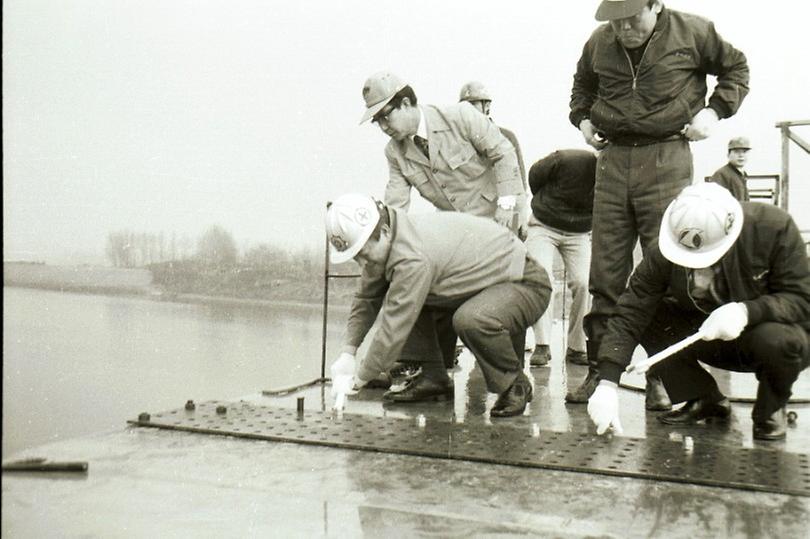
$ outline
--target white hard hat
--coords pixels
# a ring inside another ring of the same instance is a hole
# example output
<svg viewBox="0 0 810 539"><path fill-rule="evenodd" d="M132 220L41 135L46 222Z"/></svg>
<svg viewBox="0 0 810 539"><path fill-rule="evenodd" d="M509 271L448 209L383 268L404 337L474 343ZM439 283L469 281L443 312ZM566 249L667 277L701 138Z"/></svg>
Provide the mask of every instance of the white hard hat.
<svg viewBox="0 0 810 539"><path fill-rule="evenodd" d="M337 264L345 262L351 259L363 248L376 226L380 218L379 211L375 201L370 195L351 193L338 197L328 208L326 218L326 227L330 245L330 262Z"/></svg>
<svg viewBox="0 0 810 539"><path fill-rule="evenodd" d="M740 234L743 223L743 212L742 207L729 191L716 183L704 182L686 187L669 205L664 214L659 233L659 248L664 257L676 264L689 268L706 268L717 262L732 246Z"/></svg>

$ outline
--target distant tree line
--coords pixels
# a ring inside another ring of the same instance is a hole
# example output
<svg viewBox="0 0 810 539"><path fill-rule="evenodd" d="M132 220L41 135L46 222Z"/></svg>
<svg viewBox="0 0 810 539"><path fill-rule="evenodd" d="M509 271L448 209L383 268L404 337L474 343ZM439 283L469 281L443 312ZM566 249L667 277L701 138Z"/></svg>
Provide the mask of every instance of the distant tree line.
<svg viewBox="0 0 810 539"><path fill-rule="evenodd" d="M260 299L313 300L322 297L323 253L319 248L288 250L272 244L264 243L245 248L241 254L232 234L219 225L208 227L195 243L185 238L179 240L176 235L137 233L126 231L110 233L107 238L106 254L111 264L121 268L147 267L152 272L154 284L169 294L198 294ZM352 283L335 283L333 295L347 296L356 286Z"/></svg>
<svg viewBox="0 0 810 539"><path fill-rule="evenodd" d="M105 253L108 260L114 267L127 268L141 267L151 264L173 260L180 260L190 258L193 254L193 243L188 237L178 238L174 232L167 238L163 232L157 233L139 233L129 230L123 230L109 233L106 240Z"/></svg>

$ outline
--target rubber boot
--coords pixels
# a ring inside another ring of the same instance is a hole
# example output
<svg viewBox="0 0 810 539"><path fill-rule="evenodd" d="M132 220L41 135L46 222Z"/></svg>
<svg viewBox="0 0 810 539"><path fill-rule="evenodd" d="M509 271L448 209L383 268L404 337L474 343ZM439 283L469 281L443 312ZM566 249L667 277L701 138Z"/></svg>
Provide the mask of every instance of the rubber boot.
<svg viewBox="0 0 810 539"><path fill-rule="evenodd" d="M598 342L588 340L586 343L588 368L588 372L584 381L575 389L567 392L565 399L567 403L587 403L599 382L598 365L598 357L597 355L599 344Z"/></svg>

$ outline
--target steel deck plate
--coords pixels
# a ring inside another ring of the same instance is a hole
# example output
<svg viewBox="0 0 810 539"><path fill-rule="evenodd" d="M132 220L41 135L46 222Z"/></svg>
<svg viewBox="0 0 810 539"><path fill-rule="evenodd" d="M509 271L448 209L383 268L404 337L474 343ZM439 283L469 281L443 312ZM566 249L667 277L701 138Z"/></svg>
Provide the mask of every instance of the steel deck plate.
<svg viewBox="0 0 810 539"><path fill-rule="evenodd" d="M587 433L557 432L504 424L471 425L426 419L422 427L417 420L315 411L300 412L292 409L212 401L197 404L195 410L177 409L129 421L133 425L201 433L391 453L472 461L668 481L806 496L810 496L810 455L776 450L733 448L703 443L697 438L690 449L680 441L598 436ZM217 407L226 407L226 413L217 413Z"/></svg>

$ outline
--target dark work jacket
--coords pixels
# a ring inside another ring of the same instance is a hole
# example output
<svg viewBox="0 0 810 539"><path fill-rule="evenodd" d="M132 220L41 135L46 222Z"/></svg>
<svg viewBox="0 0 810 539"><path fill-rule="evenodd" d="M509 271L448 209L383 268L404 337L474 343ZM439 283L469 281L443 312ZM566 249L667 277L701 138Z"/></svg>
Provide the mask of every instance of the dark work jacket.
<svg viewBox="0 0 810 539"><path fill-rule="evenodd" d="M727 189L738 201L749 201L749 195L746 180L746 176L738 169L729 163L717 170L708 181L716 183Z"/></svg>
<svg viewBox="0 0 810 539"><path fill-rule="evenodd" d="M661 139L677 133L704 107L707 91L706 74L717 76L717 84L707 105L715 110L720 119L733 116L748 92L749 70L744 54L722 39L716 31L712 22L698 16L663 8L635 73L627 52L617 39L609 23L595 29L585 46L577 65L571 97L569 119L577 128L583 118L589 118L596 129L613 139L624 137L641 136Z"/></svg>
<svg viewBox="0 0 810 539"><path fill-rule="evenodd" d="M596 162L597 158L593 152L584 150L558 150L538 161L529 170L529 186L532 194L531 207L534 217L542 223L565 232L584 233L592 229L592 218Z"/></svg>
<svg viewBox="0 0 810 539"><path fill-rule="evenodd" d="M743 302L748 311L748 327L765 322L798 324L810 333L810 266L805 246L797 226L788 213L772 205L754 202L743 202L744 221L741 233L734 245L720 260L721 274L728 288L729 302ZM688 269L668 261L654 244L650 249L631 277L626 291L620 296L615 314L609 319L606 334L599 348L599 372L604 379L617 382L625 367L630 363L632 354L662 300L674 301L685 311L698 311L688 292Z"/></svg>

